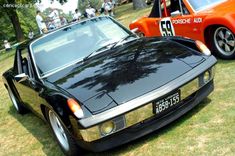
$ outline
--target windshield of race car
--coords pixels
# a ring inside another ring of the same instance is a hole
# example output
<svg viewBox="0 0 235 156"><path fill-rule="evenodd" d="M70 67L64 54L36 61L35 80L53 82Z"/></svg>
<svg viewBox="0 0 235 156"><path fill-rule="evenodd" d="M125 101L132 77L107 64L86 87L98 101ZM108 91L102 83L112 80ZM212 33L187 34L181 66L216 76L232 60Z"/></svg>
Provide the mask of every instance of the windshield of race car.
<svg viewBox="0 0 235 156"><path fill-rule="evenodd" d="M217 3L223 2L225 0L188 0L188 1L191 5L195 11L198 11L208 7Z"/></svg>
<svg viewBox="0 0 235 156"><path fill-rule="evenodd" d="M31 44L32 55L33 57L39 73L42 77L46 75L59 70L65 67L80 61L85 57L98 49L107 45L111 45L113 43L117 43L117 42L131 34L131 32L126 29L115 21L108 17L99 17L93 19L84 21L74 25L69 26L51 33L51 34L46 35L38 40Z"/></svg>

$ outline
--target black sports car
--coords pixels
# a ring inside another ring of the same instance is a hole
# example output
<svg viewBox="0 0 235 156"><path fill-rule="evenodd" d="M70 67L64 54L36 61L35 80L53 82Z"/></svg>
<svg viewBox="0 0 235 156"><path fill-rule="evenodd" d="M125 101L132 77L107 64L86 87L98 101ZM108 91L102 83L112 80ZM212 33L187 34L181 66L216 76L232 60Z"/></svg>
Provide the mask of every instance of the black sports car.
<svg viewBox="0 0 235 156"><path fill-rule="evenodd" d="M211 55L209 50L200 42L188 39L172 37L146 38L140 38L109 17L105 16L85 20L59 29L22 44L17 48L13 67L3 74L4 85L8 91L13 104L19 113L24 113L30 110L48 122L56 138L64 153L68 155L77 155L84 149L95 151L103 151L128 142L154 131L177 119L198 104L213 91L214 66L216 62L215 57Z"/></svg>

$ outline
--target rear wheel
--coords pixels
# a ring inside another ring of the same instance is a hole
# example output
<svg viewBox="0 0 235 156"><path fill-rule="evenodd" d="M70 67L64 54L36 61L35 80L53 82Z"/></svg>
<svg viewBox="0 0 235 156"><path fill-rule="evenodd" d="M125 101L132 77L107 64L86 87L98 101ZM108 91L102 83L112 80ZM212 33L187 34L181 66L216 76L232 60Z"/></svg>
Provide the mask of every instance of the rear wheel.
<svg viewBox="0 0 235 156"><path fill-rule="evenodd" d="M77 156L82 155L82 149L79 147L77 145L74 139L69 133L68 131L63 124L61 119L59 117L52 109L48 108L46 108L46 113L48 120L50 126L56 139L60 146L62 150L65 154L70 156L77 155Z"/></svg>
<svg viewBox="0 0 235 156"><path fill-rule="evenodd" d="M20 114L24 114L28 111L27 110L20 102L19 99L15 96L10 87L8 88L7 88L9 95L10 98L13 104L13 105L18 113Z"/></svg>
<svg viewBox="0 0 235 156"><path fill-rule="evenodd" d="M231 32L228 28L221 26L223 27L219 27L215 29L214 28L213 34L213 38L212 47L214 51L215 51L218 56L224 59L231 59L235 58L235 37L232 31Z"/></svg>

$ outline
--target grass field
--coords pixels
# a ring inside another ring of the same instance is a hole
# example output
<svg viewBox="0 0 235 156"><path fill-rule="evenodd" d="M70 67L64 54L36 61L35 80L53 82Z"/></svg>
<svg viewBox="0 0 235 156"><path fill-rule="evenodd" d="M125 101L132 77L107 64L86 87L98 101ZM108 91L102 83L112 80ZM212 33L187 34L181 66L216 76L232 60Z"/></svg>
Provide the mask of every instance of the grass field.
<svg viewBox="0 0 235 156"><path fill-rule="evenodd" d="M122 155L126 156L177 155L235 155L235 72L235 61L225 61L219 60L216 67L215 84L215 89L213 93L198 106L175 122L155 132L128 144L102 153L87 153L87 155ZM27 155L42 156L40 155L58 156L63 155L56 143L47 125L40 119L35 116L31 113L22 116L22 115L17 114L11 103L7 93L0 78L0 152L0 156L17 155L15 156ZM116 11L116 18L127 27L129 22L140 16L149 12L149 8L144 10L133 11L130 4L119 7ZM12 66L13 61L13 52L0 55L0 74Z"/></svg>

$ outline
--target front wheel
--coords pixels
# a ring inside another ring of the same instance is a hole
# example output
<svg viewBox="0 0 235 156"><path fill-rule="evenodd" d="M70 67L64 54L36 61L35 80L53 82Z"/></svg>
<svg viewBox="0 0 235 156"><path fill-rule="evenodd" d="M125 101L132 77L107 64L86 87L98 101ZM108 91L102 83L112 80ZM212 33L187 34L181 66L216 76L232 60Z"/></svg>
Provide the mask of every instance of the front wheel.
<svg viewBox="0 0 235 156"><path fill-rule="evenodd" d="M222 26L217 28L213 31L213 35L212 50L214 50L218 56L224 59L231 59L235 58L235 37L232 31L227 28Z"/></svg>
<svg viewBox="0 0 235 156"><path fill-rule="evenodd" d="M69 133L67 129L66 129L58 115L52 110L53 109L48 108L46 109L46 113L48 120L50 126L56 139L65 155L73 156L74 155L78 155L76 156L82 155L82 149L79 147L77 145L74 139Z"/></svg>

